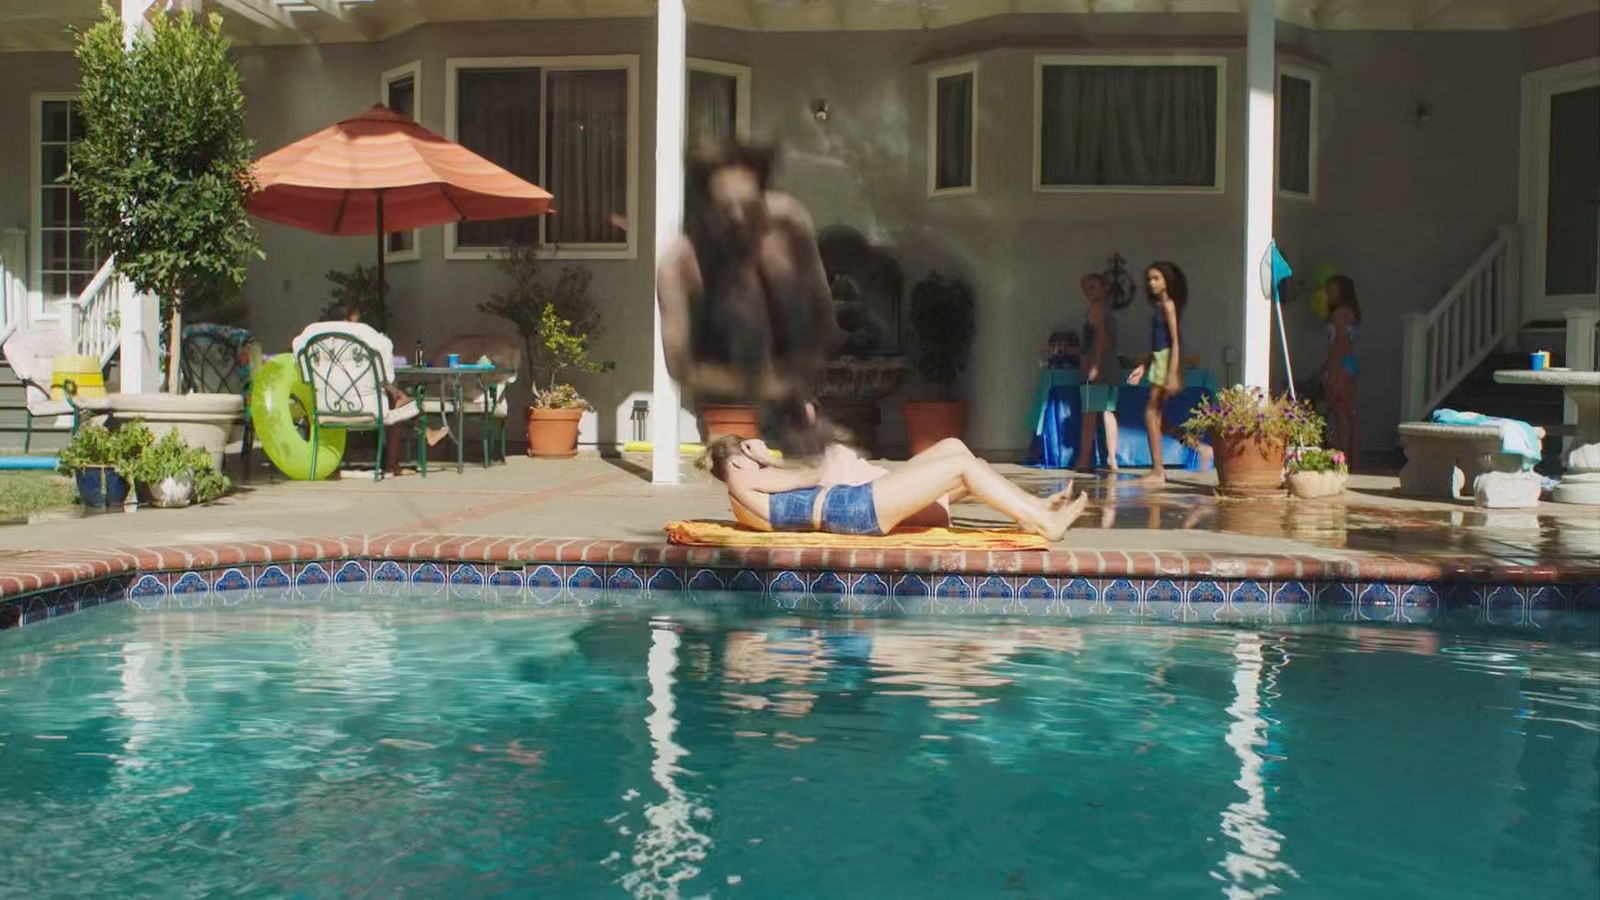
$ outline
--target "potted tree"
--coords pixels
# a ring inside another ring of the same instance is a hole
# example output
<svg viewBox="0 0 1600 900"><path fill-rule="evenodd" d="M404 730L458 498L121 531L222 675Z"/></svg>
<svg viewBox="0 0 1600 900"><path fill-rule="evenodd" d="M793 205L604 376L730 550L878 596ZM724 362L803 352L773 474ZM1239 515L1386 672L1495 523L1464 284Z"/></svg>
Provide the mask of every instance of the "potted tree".
<svg viewBox="0 0 1600 900"><path fill-rule="evenodd" d="M504 249L499 265L511 282L509 289L492 295L490 300L479 305L480 311L500 317L510 323L524 342L524 357L528 362L533 393L528 414L529 456L562 458L575 456L579 420L589 406L572 385L561 381L562 376L575 371L598 373L612 370L615 363L596 361L589 356L589 342L600 330L600 316L589 290L593 275L585 267L563 266L552 283L547 279L537 247L512 245Z"/></svg>
<svg viewBox="0 0 1600 900"><path fill-rule="evenodd" d="M1284 395L1273 397L1259 387L1236 385L1217 394L1195 409L1180 428L1185 441L1193 447L1207 441L1214 451L1219 495L1243 497L1282 496L1284 489L1285 458L1289 447L1317 446L1322 435L1322 420L1311 408Z"/></svg>
<svg viewBox="0 0 1600 900"><path fill-rule="evenodd" d="M190 448L176 429L172 429L164 437L150 445L130 464L128 473L138 490L141 500L159 508L184 508L194 503L207 504L226 493L231 487L230 479L216 471L210 454L204 449Z"/></svg>
<svg viewBox="0 0 1600 900"><path fill-rule="evenodd" d="M79 430L59 454L58 465L62 472L74 477L79 495L85 507L91 509L121 508L126 500L134 464L153 441L152 433L140 423L133 421L113 432L99 423L90 423Z"/></svg>
<svg viewBox="0 0 1600 900"><path fill-rule="evenodd" d="M249 257L262 255L244 205L253 191L254 142L246 136L243 84L216 13L199 22L190 12L154 15L125 45L123 23L109 4L102 19L80 35L76 53L82 75L79 105L83 133L74 146L66 180L83 204L93 239L104 252L115 254L116 268L139 291L157 296L170 327L166 335L168 392L179 391L182 310L186 301L207 289L243 282Z"/></svg>
<svg viewBox="0 0 1600 900"><path fill-rule="evenodd" d="M947 277L936 271L917 284L911 296L911 319L917 342L916 363L925 379L939 388L942 400L928 402L906 402L902 406L910 452L914 455L947 437L961 437L965 432L968 415L966 402L952 398L952 384L965 369L975 327L973 295L965 281Z"/></svg>

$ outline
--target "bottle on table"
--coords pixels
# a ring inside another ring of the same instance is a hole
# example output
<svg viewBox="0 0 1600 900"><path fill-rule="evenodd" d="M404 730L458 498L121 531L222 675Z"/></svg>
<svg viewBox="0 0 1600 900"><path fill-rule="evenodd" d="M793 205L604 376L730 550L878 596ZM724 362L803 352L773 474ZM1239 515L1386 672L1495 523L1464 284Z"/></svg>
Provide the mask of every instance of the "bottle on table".
<svg viewBox="0 0 1600 900"><path fill-rule="evenodd" d="M413 365L417 367L423 366L425 361L424 352L424 346L420 339L416 341L414 348Z"/></svg>

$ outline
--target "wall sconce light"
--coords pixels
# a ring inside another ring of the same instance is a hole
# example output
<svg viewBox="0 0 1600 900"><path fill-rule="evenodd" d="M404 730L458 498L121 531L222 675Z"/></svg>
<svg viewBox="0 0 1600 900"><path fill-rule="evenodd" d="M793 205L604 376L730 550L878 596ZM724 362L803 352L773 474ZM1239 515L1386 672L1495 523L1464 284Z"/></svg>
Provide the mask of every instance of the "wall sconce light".
<svg viewBox="0 0 1600 900"><path fill-rule="evenodd" d="M814 118L819 122L827 122L829 115L829 105L827 99L816 99L811 102L811 111Z"/></svg>
<svg viewBox="0 0 1600 900"><path fill-rule="evenodd" d="M1418 101L1413 105L1412 114L1415 122L1419 127L1427 125L1431 122L1431 107L1426 102Z"/></svg>

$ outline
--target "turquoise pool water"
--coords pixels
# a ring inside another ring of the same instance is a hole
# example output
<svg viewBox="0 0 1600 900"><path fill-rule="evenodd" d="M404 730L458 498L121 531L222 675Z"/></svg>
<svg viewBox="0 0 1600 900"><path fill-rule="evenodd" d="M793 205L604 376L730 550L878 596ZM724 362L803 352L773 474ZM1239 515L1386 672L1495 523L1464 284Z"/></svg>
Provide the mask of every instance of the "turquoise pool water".
<svg viewBox="0 0 1600 900"><path fill-rule="evenodd" d="M119 603L0 636L0 896L245 896L1188 897L1596 897L1600 886L1600 648L1594 620L1569 620L1560 640L1539 633L1310 625L1281 630L1104 622L784 619L692 608L581 614L499 602L361 598L314 602L263 599L235 607L143 612Z"/></svg>

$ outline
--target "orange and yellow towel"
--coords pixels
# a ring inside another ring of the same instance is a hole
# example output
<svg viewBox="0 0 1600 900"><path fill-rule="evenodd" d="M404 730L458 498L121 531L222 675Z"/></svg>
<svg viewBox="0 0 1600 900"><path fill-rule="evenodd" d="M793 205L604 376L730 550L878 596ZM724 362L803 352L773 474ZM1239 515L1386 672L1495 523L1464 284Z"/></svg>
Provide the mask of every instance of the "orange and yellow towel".
<svg viewBox="0 0 1600 900"><path fill-rule="evenodd" d="M700 547L814 547L830 549L868 548L879 549L1047 551L1051 546L1045 538L1016 531L985 531L957 528L902 527L885 536L861 536L820 533L770 532L756 531L725 521L685 520L666 524L665 531L671 544Z"/></svg>

